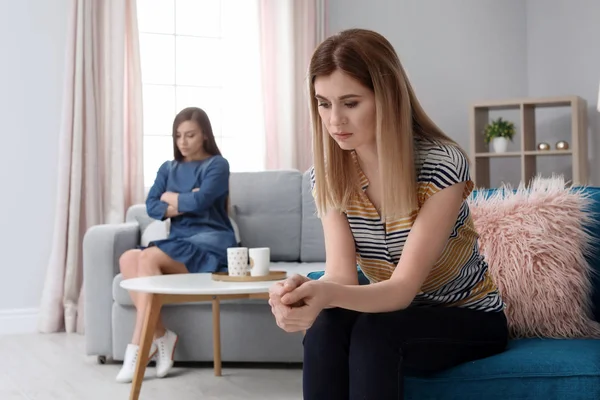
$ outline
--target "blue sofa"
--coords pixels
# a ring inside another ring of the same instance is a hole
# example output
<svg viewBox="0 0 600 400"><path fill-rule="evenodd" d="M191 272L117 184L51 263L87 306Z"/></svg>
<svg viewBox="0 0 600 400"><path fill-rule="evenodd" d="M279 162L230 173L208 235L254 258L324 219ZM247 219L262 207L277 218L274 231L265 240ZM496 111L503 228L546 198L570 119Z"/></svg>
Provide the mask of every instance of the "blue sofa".
<svg viewBox="0 0 600 400"><path fill-rule="evenodd" d="M519 339L510 342L506 351L495 356L463 364L443 372L425 377L407 377L405 384L405 399L424 400L469 400L498 399L519 400L524 399L563 400L600 400L600 340L584 339L563 340L553 339ZM588 187L584 189L594 201L590 212L599 215L596 223L588 227L598 245L588 259L597 273L593 278L594 290L592 294L595 320L600 322L600 188ZM320 271L308 275L314 279L318 278L324 272ZM359 273L361 284L368 284L368 280ZM485 191L489 194L493 193L493 189Z"/></svg>

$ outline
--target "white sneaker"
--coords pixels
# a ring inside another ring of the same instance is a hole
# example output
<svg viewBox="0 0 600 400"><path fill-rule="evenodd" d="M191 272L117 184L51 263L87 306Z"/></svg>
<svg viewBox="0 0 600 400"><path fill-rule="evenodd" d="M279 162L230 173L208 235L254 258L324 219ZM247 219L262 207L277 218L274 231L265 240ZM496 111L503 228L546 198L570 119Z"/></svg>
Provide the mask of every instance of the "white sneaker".
<svg viewBox="0 0 600 400"><path fill-rule="evenodd" d="M158 378L162 378L166 376L173 366L174 362L174 355L175 349L178 339L178 335L169 330L166 330L165 335L159 338L155 339L154 343L155 343L158 351L156 357L156 375Z"/></svg>
<svg viewBox="0 0 600 400"><path fill-rule="evenodd" d="M122 367L117 376L116 381L120 383L128 383L132 382L135 371L139 350L139 345L128 344L125 354ZM156 355L158 351L156 345L152 343L150 351L149 361L153 359Z"/></svg>

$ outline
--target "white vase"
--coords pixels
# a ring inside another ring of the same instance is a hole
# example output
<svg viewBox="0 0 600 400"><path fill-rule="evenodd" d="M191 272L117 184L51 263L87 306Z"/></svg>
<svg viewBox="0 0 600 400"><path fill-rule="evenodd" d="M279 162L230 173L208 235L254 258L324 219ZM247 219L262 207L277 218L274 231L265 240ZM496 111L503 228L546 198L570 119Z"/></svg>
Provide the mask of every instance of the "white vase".
<svg viewBox="0 0 600 400"><path fill-rule="evenodd" d="M495 153L505 153L507 150L508 143L508 139L503 137L497 137L492 139L492 143L493 147Z"/></svg>

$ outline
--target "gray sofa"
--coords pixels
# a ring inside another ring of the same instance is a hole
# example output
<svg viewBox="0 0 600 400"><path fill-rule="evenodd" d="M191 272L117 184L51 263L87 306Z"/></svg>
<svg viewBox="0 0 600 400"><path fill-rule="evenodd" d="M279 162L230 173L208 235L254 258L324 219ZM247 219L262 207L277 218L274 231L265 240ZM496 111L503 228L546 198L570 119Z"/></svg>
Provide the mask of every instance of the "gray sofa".
<svg viewBox="0 0 600 400"><path fill-rule="evenodd" d="M276 268L306 274L310 271L324 269L325 254L322 227L316 215L315 206L311 195L308 173L287 170L231 174L231 203L235 210L233 217L238 226L242 245L246 247L269 247ZM86 354L98 356L99 363L109 359L121 361L134 329L135 310L127 292L120 287L119 258L125 251L140 244L140 230L139 217L147 217L144 205L135 205L128 210L125 224L93 226L86 233L83 246ZM302 333L289 334L278 328L265 300L229 300L221 304L222 358L223 362L302 362ZM170 305L163 308L164 323L180 335L175 361L213 361L211 303L189 303L178 305Z"/></svg>

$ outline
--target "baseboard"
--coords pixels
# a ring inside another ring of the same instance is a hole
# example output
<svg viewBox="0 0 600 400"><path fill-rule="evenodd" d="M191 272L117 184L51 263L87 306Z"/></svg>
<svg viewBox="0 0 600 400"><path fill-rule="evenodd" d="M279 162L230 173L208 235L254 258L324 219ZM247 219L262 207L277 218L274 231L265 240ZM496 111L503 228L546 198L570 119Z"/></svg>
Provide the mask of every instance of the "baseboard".
<svg viewBox="0 0 600 400"><path fill-rule="evenodd" d="M0 310L0 335L36 333L38 331L37 327L39 310L36 308L28 308L26 309L18 309Z"/></svg>

